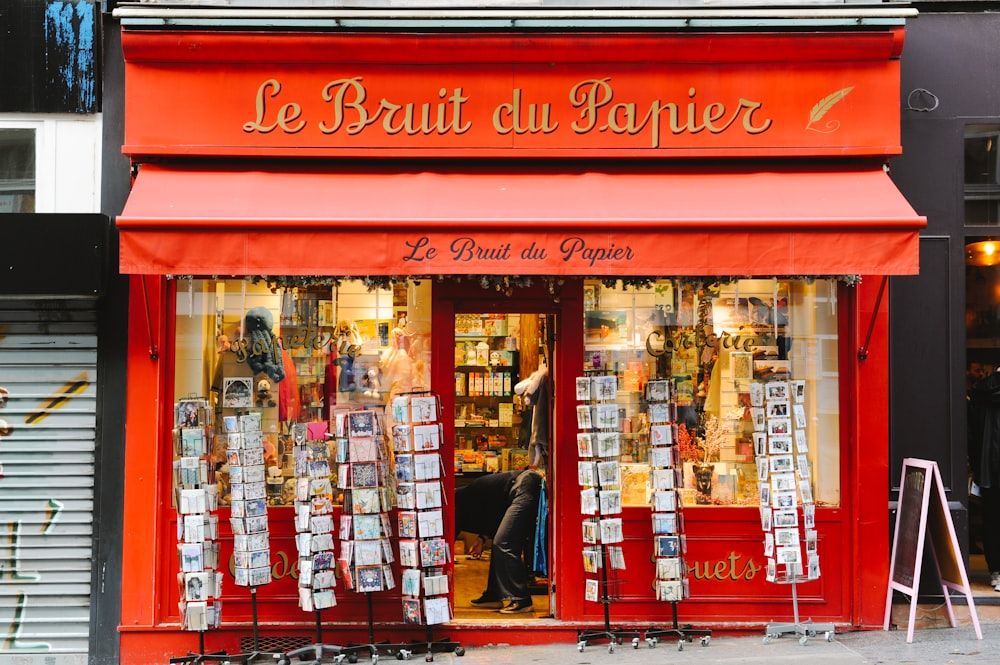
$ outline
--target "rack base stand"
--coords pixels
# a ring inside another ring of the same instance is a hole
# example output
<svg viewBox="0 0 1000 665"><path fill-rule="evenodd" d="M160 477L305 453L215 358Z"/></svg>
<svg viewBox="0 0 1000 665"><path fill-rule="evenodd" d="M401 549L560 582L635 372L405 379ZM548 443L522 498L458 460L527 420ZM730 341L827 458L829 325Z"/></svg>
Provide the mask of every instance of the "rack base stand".
<svg viewBox="0 0 1000 665"><path fill-rule="evenodd" d="M297 665L321 665L325 657L329 655L333 657L331 662L340 663L347 655L342 646L336 645L324 644L322 638L322 631L321 610L316 609L315 617L316 643L305 646L288 652L283 659L279 660L279 665L289 665L292 658L298 658Z"/></svg>
<svg viewBox="0 0 1000 665"><path fill-rule="evenodd" d="M584 631L578 631L577 646L578 651L583 652L585 647L592 642L606 640L608 644L608 653L614 653L616 646L622 644L626 639L630 639L633 648L638 648L640 640L640 631L632 629L612 629L610 625L610 616L609 607L610 599L606 597L603 602L604 606L604 630Z"/></svg>
<svg viewBox="0 0 1000 665"><path fill-rule="evenodd" d="M638 648L640 640L640 631L633 629L612 629L610 621L610 603L620 598L620 580L614 579L609 579L607 568L602 566L600 583L603 591L599 601L603 603L604 625L603 630L585 631L579 631L577 638L577 648L581 653L590 642L607 640L609 653L613 653L617 645L622 644L626 639L630 639L633 648ZM609 561L606 549L602 551L602 561Z"/></svg>
<svg viewBox="0 0 1000 665"><path fill-rule="evenodd" d="M698 637L702 646L709 646L712 631L707 629L695 629L689 626L680 627L678 621L677 602L672 600L672 628L651 628L646 630L644 638L650 648L655 648L656 644L664 637L673 637L678 639L678 650L682 651L685 643L690 643L694 637Z"/></svg>
<svg viewBox="0 0 1000 665"><path fill-rule="evenodd" d="M465 655L465 650L459 642L451 640L447 637L435 640L433 636L433 630L431 625L427 625L427 640L422 642L414 641L407 646L395 652L396 659L403 660L408 660L413 654L424 654L424 660L427 662L433 662L434 658L433 653L452 653L460 657Z"/></svg>
<svg viewBox="0 0 1000 665"><path fill-rule="evenodd" d="M611 629L609 628L605 630L591 631L581 631L578 633L577 646L578 651L583 652L585 647L589 644L596 641L607 640L609 653L613 653L617 645L621 644L627 639L631 639L632 648L638 648L640 640L640 631L631 629Z"/></svg>
<svg viewBox="0 0 1000 665"><path fill-rule="evenodd" d="M427 641L415 641L408 643L394 643L387 641L376 642L374 635L374 625L371 593L368 593L368 614L369 642L365 644L350 644L342 648L341 654L335 657L335 662L341 663L345 656L349 663L357 663L359 653L369 652L372 665L377 665L381 653L393 656L398 660L408 660L415 654L425 654L425 659L428 663L433 661L433 652L452 652L459 656L463 656L465 651L458 642L451 641L447 638L434 640L431 625L427 626Z"/></svg>
<svg viewBox="0 0 1000 665"><path fill-rule="evenodd" d="M800 622L798 606L796 582L793 577L791 581L793 606L793 622L771 622L767 624L765 635L763 639L763 644L769 644L772 638L778 638L785 634L794 634L799 635L799 643L804 646L807 642L809 637L814 637L822 632L826 641L832 642L835 632L834 623L813 623L811 619Z"/></svg>
<svg viewBox="0 0 1000 665"><path fill-rule="evenodd" d="M276 662L285 662L285 654L278 652L272 652L260 651L259 646L258 620L257 603L257 586L250 586L251 600L253 635L252 640L253 650L248 653L234 654L227 657L228 661L241 663L244 665L249 665L260 659Z"/></svg>
<svg viewBox="0 0 1000 665"><path fill-rule="evenodd" d="M193 665L199 663L230 663L234 657L223 652L220 652L207 654L203 653L190 653L186 656L173 657L169 659L169 663L188 663Z"/></svg>
<svg viewBox="0 0 1000 665"><path fill-rule="evenodd" d="M195 665L201 663L210 663L214 662L221 663L227 663L233 658L224 651L212 653L205 653L204 636L204 631L199 631L199 653L194 653L190 652L185 656L173 657L169 659L169 664L180 663Z"/></svg>

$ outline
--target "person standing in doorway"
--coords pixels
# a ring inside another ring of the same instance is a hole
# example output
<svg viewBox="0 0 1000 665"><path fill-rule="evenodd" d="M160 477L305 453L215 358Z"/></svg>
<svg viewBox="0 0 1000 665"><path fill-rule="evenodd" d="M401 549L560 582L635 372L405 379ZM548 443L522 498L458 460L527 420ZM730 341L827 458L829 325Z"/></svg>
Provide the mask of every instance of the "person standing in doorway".
<svg viewBox="0 0 1000 665"><path fill-rule="evenodd" d="M535 530L542 479L540 474L530 469L525 469L486 475L455 491L455 531L478 534L468 553L475 558L480 555L487 539L492 539L487 588L480 597L472 601L473 606L497 610L505 614L527 613L534 609L528 586L529 572L524 555L532 553L532 541Z"/></svg>

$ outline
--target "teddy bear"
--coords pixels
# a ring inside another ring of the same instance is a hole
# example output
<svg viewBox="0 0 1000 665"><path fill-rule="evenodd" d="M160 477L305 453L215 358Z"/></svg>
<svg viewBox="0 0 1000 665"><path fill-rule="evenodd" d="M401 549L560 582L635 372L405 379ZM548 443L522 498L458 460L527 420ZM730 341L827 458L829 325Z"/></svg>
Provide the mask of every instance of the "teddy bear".
<svg viewBox="0 0 1000 665"><path fill-rule="evenodd" d="M380 399L381 385L380 370L376 367L370 367L362 377L361 383L364 390L363 396L376 399Z"/></svg>
<svg viewBox="0 0 1000 665"><path fill-rule="evenodd" d="M257 407L275 407L276 405L273 395L272 387L270 381L266 378L261 378L257 384L255 403Z"/></svg>

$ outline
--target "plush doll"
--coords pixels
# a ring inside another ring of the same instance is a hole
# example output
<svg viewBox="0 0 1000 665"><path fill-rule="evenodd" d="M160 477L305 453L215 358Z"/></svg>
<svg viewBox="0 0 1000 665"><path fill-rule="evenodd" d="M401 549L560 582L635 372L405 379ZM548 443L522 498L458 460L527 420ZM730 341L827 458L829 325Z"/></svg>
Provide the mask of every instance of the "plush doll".
<svg viewBox="0 0 1000 665"><path fill-rule="evenodd" d="M259 407L275 407L276 403L273 397L273 393L270 381L265 378L261 378L257 384L255 405Z"/></svg>
<svg viewBox="0 0 1000 665"><path fill-rule="evenodd" d="M376 367L370 367L362 378L362 385L364 388L364 396L377 399L380 398L381 389L380 370Z"/></svg>
<svg viewBox="0 0 1000 665"><path fill-rule="evenodd" d="M262 372L266 373L271 380L277 383L283 380L285 376L281 355L280 343L272 331L273 323L273 317L270 311L264 307L254 307L247 311L245 318L246 332L249 338L250 346L247 363L255 374Z"/></svg>

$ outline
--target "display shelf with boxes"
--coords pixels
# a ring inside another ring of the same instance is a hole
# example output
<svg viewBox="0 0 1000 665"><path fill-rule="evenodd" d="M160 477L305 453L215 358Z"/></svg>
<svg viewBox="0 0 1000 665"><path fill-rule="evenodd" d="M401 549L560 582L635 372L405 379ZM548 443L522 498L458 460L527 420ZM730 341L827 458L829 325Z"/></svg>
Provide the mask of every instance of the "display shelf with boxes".
<svg viewBox="0 0 1000 665"><path fill-rule="evenodd" d="M460 473L501 471L511 459L507 451L521 448L521 410L515 388L521 377L517 339L511 334L517 331L519 316L515 314L456 314L454 409L456 460L455 470Z"/></svg>

